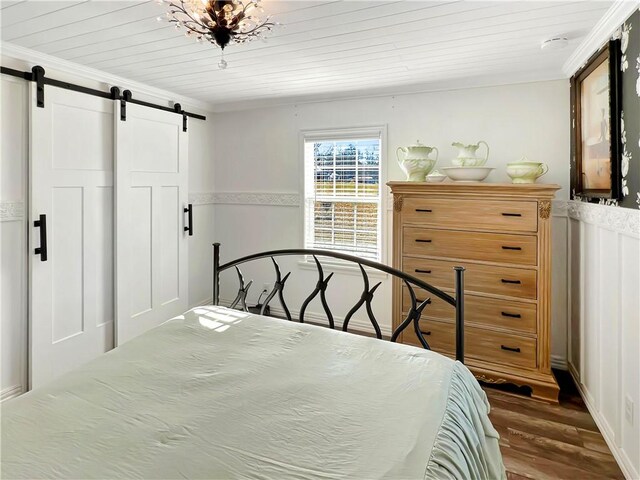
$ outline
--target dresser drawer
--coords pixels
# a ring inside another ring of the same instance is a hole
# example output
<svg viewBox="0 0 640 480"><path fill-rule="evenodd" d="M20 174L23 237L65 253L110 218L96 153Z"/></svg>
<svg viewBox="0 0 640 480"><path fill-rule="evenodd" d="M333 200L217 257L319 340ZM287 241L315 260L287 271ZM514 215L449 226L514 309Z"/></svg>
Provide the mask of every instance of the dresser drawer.
<svg viewBox="0 0 640 480"><path fill-rule="evenodd" d="M421 320L420 325L424 336L431 349L439 353L445 353L451 355L455 352L455 329L454 324L434 321L427 321ZM403 343L411 344L415 346L422 347L414 331L413 323L411 324L403 331Z"/></svg>
<svg viewBox="0 0 640 480"><path fill-rule="evenodd" d="M464 348L465 359L472 359L487 363L509 366L515 366L534 369L537 367L536 354L536 339L492 331L469 326L465 327ZM455 352L455 325L434 321L423 321L420 326L431 349L437 352L453 356ZM403 332L403 342L409 344L422 347L411 325Z"/></svg>
<svg viewBox="0 0 640 480"><path fill-rule="evenodd" d="M537 312L535 304L470 295L465 294L465 325L469 323L513 330L522 333L533 334L537 333ZM426 298L431 298L432 303L423 310L422 318L431 318L443 321L453 322L455 318L455 308L443 300L423 290L416 290L418 304ZM403 314L405 317L411 306L411 301L406 286L403 290Z"/></svg>
<svg viewBox="0 0 640 480"><path fill-rule="evenodd" d="M519 232L537 232L537 201L521 201L450 199L423 197L406 197L403 202L402 217L404 224L410 224L427 225L431 227L445 227L458 228L462 225L469 229L508 231Z"/></svg>
<svg viewBox="0 0 640 480"><path fill-rule="evenodd" d="M510 267L494 266L467 263L463 265L466 269L464 276L465 292L477 292L531 299L536 299L537 287L536 283L537 275L536 270L514 268ZM461 262L404 257L402 270L407 273L423 280L430 284L439 288L448 288L453 289L455 285L454 267Z"/></svg>
<svg viewBox="0 0 640 480"><path fill-rule="evenodd" d="M414 255L424 255L456 259L463 259L526 265L536 265L537 236L485 233L454 231L412 227L403 227L403 254Z"/></svg>
<svg viewBox="0 0 640 480"><path fill-rule="evenodd" d="M537 367L536 354L536 340L532 338L481 329L481 328L470 327L465 329L465 356L485 362L507 366L517 366L534 369Z"/></svg>

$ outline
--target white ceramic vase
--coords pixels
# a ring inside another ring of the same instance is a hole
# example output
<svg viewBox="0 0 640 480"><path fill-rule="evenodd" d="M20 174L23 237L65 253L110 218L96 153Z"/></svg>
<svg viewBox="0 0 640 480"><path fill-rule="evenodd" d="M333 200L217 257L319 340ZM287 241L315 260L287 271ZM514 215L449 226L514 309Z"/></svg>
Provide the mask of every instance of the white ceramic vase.
<svg viewBox="0 0 640 480"><path fill-rule="evenodd" d="M408 181L419 182L424 182L426 177L433 169L437 161L439 152L437 148L423 145L418 140L415 145L404 147L398 147L396 152L398 161L400 167L406 175ZM428 157L433 151L437 152L435 158Z"/></svg>

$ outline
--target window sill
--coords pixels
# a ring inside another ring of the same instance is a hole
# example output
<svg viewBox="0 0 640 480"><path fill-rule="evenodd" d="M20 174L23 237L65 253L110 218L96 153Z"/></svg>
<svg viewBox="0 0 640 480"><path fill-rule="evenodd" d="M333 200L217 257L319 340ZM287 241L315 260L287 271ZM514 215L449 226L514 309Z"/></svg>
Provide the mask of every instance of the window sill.
<svg viewBox="0 0 640 480"><path fill-rule="evenodd" d="M359 267L354 263L337 260L320 259L320 262L326 277L328 272L332 272L343 273L360 277L362 277ZM363 266L367 275L371 278L375 278L384 279L390 276L389 274L371 268L366 266ZM308 260L299 260L298 264L301 269L317 271L316 263L311 258Z"/></svg>

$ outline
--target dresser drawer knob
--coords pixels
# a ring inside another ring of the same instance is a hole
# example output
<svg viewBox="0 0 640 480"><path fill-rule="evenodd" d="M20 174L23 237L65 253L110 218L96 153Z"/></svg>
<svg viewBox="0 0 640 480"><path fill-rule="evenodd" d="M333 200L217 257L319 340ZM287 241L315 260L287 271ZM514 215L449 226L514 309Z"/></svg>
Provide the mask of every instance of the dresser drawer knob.
<svg viewBox="0 0 640 480"><path fill-rule="evenodd" d="M515 347L510 347L503 345L501 345L501 349L508 351L519 353L521 351L519 347L513 348Z"/></svg>
<svg viewBox="0 0 640 480"><path fill-rule="evenodd" d="M418 273L431 274L431 270L415 269L415 273Z"/></svg>
<svg viewBox="0 0 640 480"><path fill-rule="evenodd" d="M506 246L502 246L502 249L505 250L512 250L521 251L522 249L522 247Z"/></svg>
<svg viewBox="0 0 640 480"><path fill-rule="evenodd" d="M505 312L501 312L501 315L505 317L514 318L521 318L521 314L516 314Z"/></svg>
<svg viewBox="0 0 640 480"><path fill-rule="evenodd" d="M424 335L426 336L430 336L431 335L431 331L421 331L423 330L419 331Z"/></svg>
<svg viewBox="0 0 640 480"><path fill-rule="evenodd" d="M522 217L522 214L518 213L502 213L502 216L513 217Z"/></svg>
<svg viewBox="0 0 640 480"><path fill-rule="evenodd" d="M430 213L433 211L430 209L415 209L416 212L426 213Z"/></svg>
<svg viewBox="0 0 640 480"><path fill-rule="evenodd" d="M519 280L513 280L505 279L501 279L501 282L507 284L521 284L521 281Z"/></svg>
<svg viewBox="0 0 640 480"><path fill-rule="evenodd" d="M419 243L430 243L433 241L430 239L416 239L415 241Z"/></svg>

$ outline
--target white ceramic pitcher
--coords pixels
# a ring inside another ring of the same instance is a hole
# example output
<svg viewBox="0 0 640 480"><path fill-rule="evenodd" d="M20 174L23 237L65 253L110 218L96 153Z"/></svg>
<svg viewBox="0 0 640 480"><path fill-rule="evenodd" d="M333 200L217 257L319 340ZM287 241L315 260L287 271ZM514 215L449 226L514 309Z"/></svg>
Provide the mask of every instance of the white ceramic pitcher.
<svg viewBox="0 0 640 480"><path fill-rule="evenodd" d="M417 141L415 145L404 147L398 147L396 152L399 165L403 171L407 176L407 181L424 182L426 177L433 169L437 161L439 153L438 149L435 147L426 146ZM435 159L429 157L432 151L436 152ZM404 158L400 155L402 151Z"/></svg>
<svg viewBox="0 0 640 480"><path fill-rule="evenodd" d="M454 166L472 167L483 166L487 162L489 154L489 147L487 143L481 140L477 144L465 145L459 142L452 143L453 146L459 149L458 156L452 160ZM486 148L486 153L483 159L477 156L477 151L482 143Z"/></svg>

